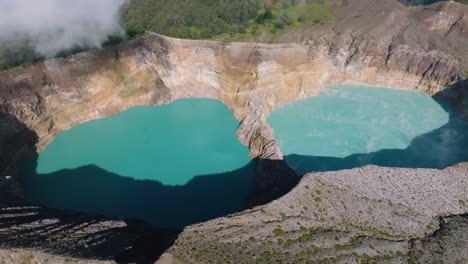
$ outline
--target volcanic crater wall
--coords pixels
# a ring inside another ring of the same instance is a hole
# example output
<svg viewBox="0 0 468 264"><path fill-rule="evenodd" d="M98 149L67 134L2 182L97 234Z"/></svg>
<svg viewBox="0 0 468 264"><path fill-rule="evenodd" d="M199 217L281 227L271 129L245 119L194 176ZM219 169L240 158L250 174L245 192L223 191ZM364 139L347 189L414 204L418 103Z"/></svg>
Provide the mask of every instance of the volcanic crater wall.
<svg viewBox="0 0 468 264"><path fill-rule="evenodd" d="M93 51L72 56L65 59L52 59L36 65L8 70L0 73L0 111L16 117L39 136L37 150L41 150L61 131L86 121L111 115L133 106L166 104L175 99L191 97L216 98L225 103L237 119L242 120L253 113L262 120L276 107L299 99L317 95L325 84L355 83L415 90L432 95L460 78L457 60L442 57L436 64L421 64L416 72L412 73L407 70L407 65L395 63L391 68L380 68L362 63L350 63L345 67L339 63L341 55L333 57L312 43L296 44L223 43L217 42L180 40L149 33L143 37L122 45L99 51ZM252 156L257 156L259 151L252 147ZM248 139L241 135L242 143L247 143ZM419 59L425 60L427 53Z"/></svg>
<svg viewBox="0 0 468 264"><path fill-rule="evenodd" d="M134 106L166 104L176 99L194 97L221 99L241 123L237 132L240 142L249 146L250 154L255 160L257 194L264 194L281 185L291 189L297 182L296 176L282 160L281 152L273 140L272 131L266 121L268 114L277 107L299 99L317 95L328 84L356 84L412 90L432 96L450 87L456 87L443 92L459 110L466 111L466 58L468 43L466 7L459 4L440 3L427 8L406 8L393 1L382 1L380 6L366 9L367 14L357 17L366 1L351 1L346 8L334 15L347 23L284 31L278 35L274 44L250 43L231 43L174 39L151 33L126 43L99 51L91 51L64 58L52 59L35 65L20 67L0 72L0 173L15 175L15 163L25 154L42 150L59 132L84 122L114 114ZM350 226L350 230L326 227L325 234L331 228L342 244L358 241L362 245L361 237L377 243L383 239L395 240L394 235L412 239L437 230L435 217L466 212L466 207L451 197L451 211L427 214L397 206L399 210L408 213L407 217L415 217L418 229L385 230L381 235L375 227ZM207 240L199 242L211 247L211 230L220 223L214 222L188 229L182 238L194 232L207 231ZM297 218L295 210L274 211L268 221L275 223ZM196 255L178 255L184 253L189 242L181 240L171 252L176 256L196 261ZM261 204L280 196L285 190L280 190L269 197L252 194L251 205ZM321 175L305 176L300 186L321 186ZM395 241L392 257L399 258L399 252L409 253L408 246L419 246ZM358 171L358 175L379 174L390 176L399 175L399 171L386 173L372 167ZM248 222L259 215L259 209L228 219L236 225L238 217ZM442 177L455 173L462 178L467 165L461 165L457 169L436 173ZM276 210L287 210L277 205L295 195L294 194L267 206ZM260 234L252 239L238 236L234 232L228 236L241 241L262 239ZM350 196L366 205L367 198L351 192ZM449 225L455 222L466 228L464 218L449 221ZM393 209L393 201L384 201L381 206ZM337 183L325 183L336 189L340 181L338 176ZM312 213L309 217L320 223L320 218ZM262 232L273 232L268 225ZM228 246L231 241L216 246Z"/></svg>

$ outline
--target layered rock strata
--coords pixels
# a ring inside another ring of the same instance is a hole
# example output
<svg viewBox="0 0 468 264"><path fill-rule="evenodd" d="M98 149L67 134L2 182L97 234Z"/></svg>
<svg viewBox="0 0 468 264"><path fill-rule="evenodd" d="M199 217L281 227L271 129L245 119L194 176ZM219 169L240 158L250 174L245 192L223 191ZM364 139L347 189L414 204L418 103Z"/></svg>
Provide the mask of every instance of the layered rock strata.
<svg viewBox="0 0 468 264"><path fill-rule="evenodd" d="M13 115L39 136L37 147L39 151L61 131L88 120L104 117L137 105L154 105L165 104L180 98L195 97L216 98L225 103L237 119L242 120L250 115L256 115L262 123L274 108L299 99L317 95L325 85L343 83L372 85L414 90L431 95L462 79L465 72L468 39L467 34L463 34L467 18L467 7L460 4L437 4L427 8L407 8L395 1L384 1L376 8L363 8L363 1L352 1L333 15L339 23L329 23L317 28L313 26L302 29L294 29L280 34L275 41L288 43L269 44L255 43L226 43L211 41L180 40L149 33L143 37L125 44L100 51L92 51L72 56L65 59L52 59L36 65L8 70L0 73L0 112ZM256 158L264 146L258 146L250 152ZM441 37L447 41L437 42Z"/></svg>
<svg viewBox="0 0 468 264"><path fill-rule="evenodd" d="M179 40L151 33L127 43L100 51L93 51L0 72L0 176L15 175L16 161L26 154L42 150L59 132L86 121L111 115L137 105L162 105L181 98L199 97L221 99L241 123L237 132L240 142L249 146L250 155L255 159L254 190L250 196L251 205L262 204L278 197L297 183L297 178L284 162L265 119L274 108L296 100L316 95L328 84L361 84L412 90L431 95L438 93L466 114L466 89L468 43L466 6L453 3L441 3L426 7L406 8L395 1L353 0L334 13L329 23L288 30L275 37L275 44ZM307 175L293 191L281 199L240 214L189 227L162 260L175 262L202 263L207 260L238 263L304 260L353 262L360 261L404 262L414 259L422 263L433 253L442 260L466 260L463 248L440 252L440 243L446 248L456 244L462 246L466 231L466 216L446 218L439 224L438 218L467 212L466 183L467 165L462 164L442 171L398 169L371 167L346 171ZM2 247L20 247L67 255L62 246L86 233L88 229L56 238L55 234L63 234L56 219L68 226L67 220L60 220L64 213L59 211L37 213L41 208L22 205L21 214L31 210L38 218L31 224L27 215L12 216L27 219L18 224L8 225L11 204L4 204L1 223ZM52 241L41 248L37 245L20 243L24 234L36 228ZM31 258L29 251L0 251L1 260ZM0 186L2 192L21 194L10 179L2 178ZM127 231L127 225L121 221L91 217L84 226L110 221ZM224 260L213 254L222 250L227 253ZM118 236L120 231L111 228L108 233ZM452 86L451 91L438 92ZM465 233L456 235L454 229ZM43 256L31 256L39 260ZM135 245L129 242L124 247Z"/></svg>

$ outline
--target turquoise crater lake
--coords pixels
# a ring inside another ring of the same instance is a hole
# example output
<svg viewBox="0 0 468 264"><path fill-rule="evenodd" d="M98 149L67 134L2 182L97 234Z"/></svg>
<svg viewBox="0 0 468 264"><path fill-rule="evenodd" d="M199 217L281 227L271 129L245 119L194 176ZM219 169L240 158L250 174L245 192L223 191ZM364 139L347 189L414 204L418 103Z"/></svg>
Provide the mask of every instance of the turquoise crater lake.
<svg viewBox="0 0 468 264"><path fill-rule="evenodd" d="M247 147L240 144L235 134L239 123L221 101L208 99L182 99L165 106L154 106L136 107L109 117L81 124L59 134L37 157L23 162L21 166L21 180L24 186L27 200L33 203L55 208L69 209L120 217L141 219L160 227L179 227L244 209L246 196L249 190L251 171L250 159Z"/></svg>
<svg viewBox="0 0 468 264"><path fill-rule="evenodd" d="M468 160L466 131L468 127L465 121L443 108L443 106L431 97L414 92L402 90L370 87L348 86L330 86L318 96L295 102L276 109L267 119L274 131L274 136L288 164L300 175L312 171L326 171L352 168L372 164L384 166L444 168L457 162Z"/></svg>

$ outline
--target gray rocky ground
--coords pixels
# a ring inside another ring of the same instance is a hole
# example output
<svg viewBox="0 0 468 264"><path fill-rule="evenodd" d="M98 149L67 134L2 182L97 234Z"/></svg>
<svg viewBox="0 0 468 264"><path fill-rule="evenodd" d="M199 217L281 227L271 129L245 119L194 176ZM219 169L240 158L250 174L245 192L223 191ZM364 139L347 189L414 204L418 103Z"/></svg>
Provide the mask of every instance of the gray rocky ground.
<svg viewBox="0 0 468 264"><path fill-rule="evenodd" d="M389 168L373 166L335 172L313 173L304 176L298 186L285 196L266 205L228 217L217 219L189 227L180 235L174 246L167 251L166 259L173 258L189 263L369 263L423 263L434 254L450 263L463 263L468 261L467 256L466 232L468 207L468 162L442 170ZM452 215L461 215L458 217L447 217Z"/></svg>

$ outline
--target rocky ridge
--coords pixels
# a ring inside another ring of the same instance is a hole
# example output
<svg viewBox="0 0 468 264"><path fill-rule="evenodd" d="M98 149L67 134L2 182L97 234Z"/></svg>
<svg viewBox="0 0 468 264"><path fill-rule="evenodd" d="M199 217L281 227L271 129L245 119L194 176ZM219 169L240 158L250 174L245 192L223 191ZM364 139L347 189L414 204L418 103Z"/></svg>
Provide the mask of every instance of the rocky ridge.
<svg viewBox="0 0 468 264"><path fill-rule="evenodd" d="M443 170L388 168L373 166L335 172L313 173L304 176L298 186L285 196L266 205L227 217L220 218L189 227L180 235L174 246L167 251L166 255L160 262L176 259L183 263L422 263L431 253L440 259L447 259L448 263L456 261L467 262L465 238L468 224L466 216L444 220L447 228L441 228L438 218L468 213L468 164L464 163ZM450 246L459 242L454 248ZM436 235L430 236L439 229Z"/></svg>

